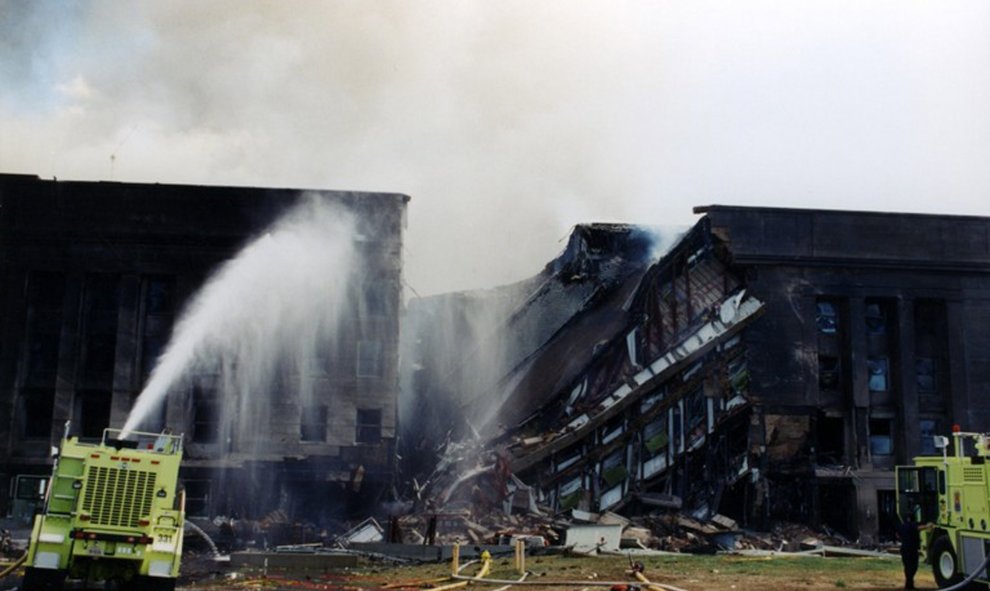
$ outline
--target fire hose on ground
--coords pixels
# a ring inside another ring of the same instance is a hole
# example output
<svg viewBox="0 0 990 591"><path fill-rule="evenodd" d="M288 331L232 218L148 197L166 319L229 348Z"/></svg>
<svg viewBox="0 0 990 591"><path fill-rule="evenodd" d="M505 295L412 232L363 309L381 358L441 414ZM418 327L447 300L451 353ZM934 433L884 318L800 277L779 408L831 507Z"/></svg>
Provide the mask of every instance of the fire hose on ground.
<svg viewBox="0 0 990 591"><path fill-rule="evenodd" d="M23 555L18 558L17 560L2 571L0 571L0 579L7 576L13 572L21 565L24 563L28 555L26 550Z"/></svg>

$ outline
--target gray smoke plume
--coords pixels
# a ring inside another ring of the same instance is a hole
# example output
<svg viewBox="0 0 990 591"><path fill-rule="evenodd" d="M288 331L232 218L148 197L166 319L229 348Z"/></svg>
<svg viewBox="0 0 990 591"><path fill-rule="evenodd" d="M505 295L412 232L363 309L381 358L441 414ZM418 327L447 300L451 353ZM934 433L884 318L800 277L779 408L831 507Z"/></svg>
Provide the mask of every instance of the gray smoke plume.
<svg viewBox="0 0 990 591"><path fill-rule="evenodd" d="M49 177L398 191L412 196L405 262L406 278L421 295L508 283L533 274L560 249L555 243L576 223L590 220L685 225L693 222L691 206L712 203L990 214L990 61L990 4L979 0L912 1L786 0L656 2L479 0L224 1L0 0L0 169Z"/></svg>

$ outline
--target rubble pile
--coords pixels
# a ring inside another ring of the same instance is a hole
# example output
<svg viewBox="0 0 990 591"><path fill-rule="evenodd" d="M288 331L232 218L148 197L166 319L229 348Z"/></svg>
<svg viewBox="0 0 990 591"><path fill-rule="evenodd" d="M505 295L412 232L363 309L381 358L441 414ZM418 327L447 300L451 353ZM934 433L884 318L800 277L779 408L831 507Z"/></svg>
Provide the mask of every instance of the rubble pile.
<svg viewBox="0 0 990 591"><path fill-rule="evenodd" d="M507 514L499 511L477 512L465 507L433 513L416 513L394 518L382 530L382 541L419 545L435 544L508 545L522 538L530 548L572 550L566 543L567 533L571 528L590 525L621 526L621 548L682 553L712 553L730 551L750 551L797 552L819 550L828 547L857 547L856 543L830 531L817 531L801 524L781 523L768 532L757 532L741 528L733 519L717 514L706 522L675 512L626 517L610 512L599 514L576 510L556 515L541 513Z"/></svg>

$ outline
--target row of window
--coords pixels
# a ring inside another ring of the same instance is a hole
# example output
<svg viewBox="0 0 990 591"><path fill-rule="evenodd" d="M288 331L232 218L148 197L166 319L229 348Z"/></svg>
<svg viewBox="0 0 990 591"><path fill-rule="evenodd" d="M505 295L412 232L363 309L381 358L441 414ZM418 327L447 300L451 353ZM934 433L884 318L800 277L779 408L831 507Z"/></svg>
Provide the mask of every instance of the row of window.
<svg viewBox="0 0 990 591"><path fill-rule="evenodd" d="M98 438L109 424L111 412L111 392L107 390L83 390L76 393L73 411L73 431L84 438ZM46 439L50 437L53 424L54 391L50 389L25 388L21 390L21 403L20 412L23 438L31 439ZM202 443L216 443L219 439L221 428L221 417L219 404L212 398L197 398L194 402L192 441ZM327 440L328 410L327 405L315 405L304 410L300 415L300 440L306 442L323 442ZM382 437L382 409L357 409L355 442L362 444L378 444ZM161 423L165 417L159 417Z"/></svg>
<svg viewBox="0 0 990 591"><path fill-rule="evenodd" d="M895 454L894 437L894 419L888 418L871 418L869 422L870 452L872 456L890 456ZM939 422L935 419L919 419L919 439L921 455L935 455L937 451L934 444L934 436L939 435L938 426Z"/></svg>
<svg viewBox="0 0 990 591"><path fill-rule="evenodd" d="M84 291L78 318L79 342L78 360L80 372L78 379L88 387L111 387L116 359L117 324L120 302L120 276L107 274L87 274L84 283ZM41 387L53 385L59 362L59 350L63 321L65 278L63 274L50 272L31 273L29 281L26 324L27 339L24 383ZM168 341L178 304L175 278L171 276L145 276L142 282L142 308L138 330L141 347L139 358L141 378L147 378ZM374 340L364 340L357 343L355 376L365 378L377 378L384 374L384 358L382 342ZM385 291L380 288L364 290L365 310L372 317L385 312ZM324 348L318 352L310 366L314 373L329 373L332 368L332 357Z"/></svg>
<svg viewBox="0 0 990 591"><path fill-rule="evenodd" d="M597 429L593 437L555 455L550 466L551 472L564 478L547 492L551 504L561 511L575 507L589 491L596 491L599 510L604 510L619 502L629 489L631 476L638 480L649 480L659 477L682 453L699 449L720 419L727 413L745 403L742 394L748 383L749 374L744 356L739 356L728 363L726 374L728 387L718 397L706 396L705 387L698 386L660 412L655 410L667 397L667 389L662 387L642 399L631 416L620 415ZM629 441L569 478L564 475L591 451L612 444L636 426L632 417L647 417L656 413ZM700 364L684 371L689 374L700 370ZM738 447L745 453L745 443Z"/></svg>
<svg viewBox="0 0 990 591"><path fill-rule="evenodd" d="M841 323L839 306L837 302L829 300L819 300L816 304L816 324L820 332L824 334L837 334L840 330ZM872 302L868 300L865 305L864 316L864 322L868 335L881 335L887 332L888 313L880 302Z"/></svg>
<svg viewBox="0 0 990 591"><path fill-rule="evenodd" d="M194 399L193 414L192 442L211 444L219 442L222 429L222 414L219 402L213 397L198 397ZM300 414L300 442L323 442L327 440L329 412L327 405L314 405L304 409ZM382 409L356 409L356 427L354 441L358 444L379 444L382 439Z"/></svg>
<svg viewBox="0 0 990 591"><path fill-rule="evenodd" d="M824 390L837 390L841 388L841 364L838 357L830 355L819 355L818 365L819 381L819 387ZM889 390L889 360L884 357L871 357L867 359L868 381L868 390L872 392L885 392ZM934 387L934 382L931 378L931 373L919 375L917 382L920 390L927 391L926 387ZM933 360L918 360L920 367L931 367Z"/></svg>

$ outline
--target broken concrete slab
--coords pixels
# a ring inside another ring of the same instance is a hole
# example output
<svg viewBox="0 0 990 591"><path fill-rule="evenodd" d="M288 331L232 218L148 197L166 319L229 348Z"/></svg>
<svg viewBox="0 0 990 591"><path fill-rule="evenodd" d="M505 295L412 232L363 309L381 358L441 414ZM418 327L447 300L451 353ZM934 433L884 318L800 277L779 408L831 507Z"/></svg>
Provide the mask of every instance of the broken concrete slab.
<svg viewBox="0 0 990 591"><path fill-rule="evenodd" d="M620 547L622 531L622 526L617 524L609 524L585 525L573 525L566 530L564 544L578 552L591 552L599 550L617 551Z"/></svg>

